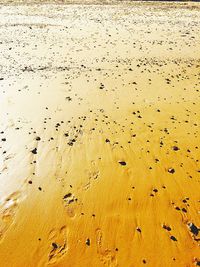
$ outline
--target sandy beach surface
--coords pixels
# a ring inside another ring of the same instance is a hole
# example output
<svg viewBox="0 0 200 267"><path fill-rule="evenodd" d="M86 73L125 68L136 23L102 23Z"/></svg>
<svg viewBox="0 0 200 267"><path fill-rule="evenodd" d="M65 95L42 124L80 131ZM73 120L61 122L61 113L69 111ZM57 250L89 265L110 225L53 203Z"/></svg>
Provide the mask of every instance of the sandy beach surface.
<svg viewBox="0 0 200 267"><path fill-rule="evenodd" d="M127 2L103 4L61 4L45 3L41 4L11 3L1 1L0 10L0 267L42 267L46 266L63 267L138 267L142 266L161 267L185 267L200 266L200 99L200 3L157 3Z"/></svg>

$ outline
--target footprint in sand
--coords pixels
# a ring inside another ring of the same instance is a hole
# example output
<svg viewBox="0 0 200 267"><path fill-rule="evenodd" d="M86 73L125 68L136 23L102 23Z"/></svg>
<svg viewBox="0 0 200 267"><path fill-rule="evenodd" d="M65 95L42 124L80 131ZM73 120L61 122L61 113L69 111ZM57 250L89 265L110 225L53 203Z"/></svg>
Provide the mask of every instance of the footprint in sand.
<svg viewBox="0 0 200 267"><path fill-rule="evenodd" d="M88 180L87 182L83 187L84 190L88 190L91 186L93 181L99 178L100 172L101 171L95 170L93 171L87 171Z"/></svg>
<svg viewBox="0 0 200 267"><path fill-rule="evenodd" d="M98 228L96 231L96 240L97 252L101 262L103 262L104 265L110 267L117 267L118 265L117 260L115 255L115 251L107 248L103 248L102 242L103 238L103 234L101 230Z"/></svg>
<svg viewBox="0 0 200 267"><path fill-rule="evenodd" d="M66 226L63 226L59 229L54 229L49 232L49 238L48 238L50 242L50 247L49 249L50 251L48 255L48 264L53 264L55 263L63 257L66 253L68 249L67 244L67 231Z"/></svg>
<svg viewBox="0 0 200 267"><path fill-rule="evenodd" d="M3 200L1 205L0 206L0 239L2 239L8 229L13 222L14 218L18 208L19 198L20 200L21 195L19 191L16 191L11 194L4 200Z"/></svg>

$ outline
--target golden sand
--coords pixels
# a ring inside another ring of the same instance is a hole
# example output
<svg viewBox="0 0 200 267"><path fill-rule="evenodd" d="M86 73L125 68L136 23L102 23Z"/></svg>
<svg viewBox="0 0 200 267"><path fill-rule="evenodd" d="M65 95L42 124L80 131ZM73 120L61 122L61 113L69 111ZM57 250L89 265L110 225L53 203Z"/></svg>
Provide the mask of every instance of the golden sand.
<svg viewBox="0 0 200 267"><path fill-rule="evenodd" d="M106 5L63 5L59 4L1 5L0 13L0 156L0 267L42 267L46 266L63 267L138 267L142 266L161 267L187 267L200 265L200 137L199 133L200 105L200 4L172 3L123 3Z"/></svg>

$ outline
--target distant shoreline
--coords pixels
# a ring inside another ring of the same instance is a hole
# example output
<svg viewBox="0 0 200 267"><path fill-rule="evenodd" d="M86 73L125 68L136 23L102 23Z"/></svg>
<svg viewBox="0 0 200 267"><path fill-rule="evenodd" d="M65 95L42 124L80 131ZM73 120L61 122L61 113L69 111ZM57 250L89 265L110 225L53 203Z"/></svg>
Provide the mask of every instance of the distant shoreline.
<svg viewBox="0 0 200 267"><path fill-rule="evenodd" d="M107 5L124 4L122 3L131 4L145 4L146 2L147 6L149 4L158 3L156 4L162 3L166 3L166 5L171 4L177 3L181 4L200 3L200 0L82 0L84 1L78 0L32 0L10 0L6 1L0 1L0 5L15 5L25 4L29 5L36 4L70 4L89 5L97 5L95 4L102 5Z"/></svg>
<svg viewBox="0 0 200 267"><path fill-rule="evenodd" d="M136 6L145 8L146 7L154 7L156 6L162 8L169 9L174 9L178 8L183 9L200 10L200 0L146 0L82 0L48 0L10 0L2 1L0 0L0 8L8 6L18 6L51 5L73 5L84 6L82 5L89 6L114 6L125 5Z"/></svg>
<svg viewBox="0 0 200 267"><path fill-rule="evenodd" d="M168 2L175 3L177 2L180 3L200 2L200 0L82 0L84 1L78 0L34 0L36 1L28 0L9 0L7 1L0 1L0 4L13 3L13 4L18 3L25 3L29 4L36 3L56 3L60 4L77 2L82 3L97 3L95 2L102 3L131 3L138 2L136 3L155 2L165 2L170 3Z"/></svg>

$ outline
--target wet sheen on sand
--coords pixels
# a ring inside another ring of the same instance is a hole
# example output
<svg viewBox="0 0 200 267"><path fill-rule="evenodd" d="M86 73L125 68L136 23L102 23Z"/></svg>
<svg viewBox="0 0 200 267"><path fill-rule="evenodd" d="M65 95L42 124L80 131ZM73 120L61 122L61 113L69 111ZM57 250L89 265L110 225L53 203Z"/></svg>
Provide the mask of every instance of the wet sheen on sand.
<svg viewBox="0 0 200 267"><path fill-rule="evenodd" d="M15 5L1 6L0 13L0 119L0 267L42 267L46 266L65 267L138 267L142 266L161 267L189 267L200 265L200 139L199 131L200 113L200 9L199 3L136 3L123 3L106 5L77 5L51 4Z"/></svg>

